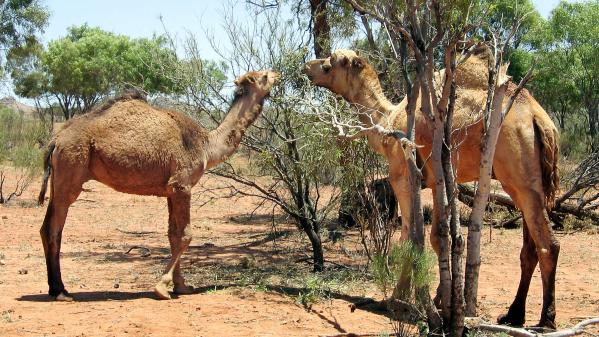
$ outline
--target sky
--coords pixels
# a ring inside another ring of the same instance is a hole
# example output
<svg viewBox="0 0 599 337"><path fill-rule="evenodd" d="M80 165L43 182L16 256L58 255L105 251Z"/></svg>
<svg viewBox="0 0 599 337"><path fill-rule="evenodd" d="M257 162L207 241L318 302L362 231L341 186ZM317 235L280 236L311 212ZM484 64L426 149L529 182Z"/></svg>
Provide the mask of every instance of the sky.
<svg viewBox="0 0 599 337"><path fill-rule="evenodd" d="M154 34L161 34L165 31L159 17L163 18L164 25L168 31L180 38L189 32L195 34L200 40L205 37L205 30L212 31L218 40L222 43L226 43L227 38L222 32L222 14L231 2L227 0L172 0L168 1L160 0L88 0L82 1L46 0L47 7L51 10L50 23L43 35L44 43L66 35L67 27L87 23L91 26L97 26L105 30L134 37L150 37ZM558 4L560 0L532 0L542 16L547 17L552 9ZM244 10L244 6L239 4L233 14L238 16L238 21L250 20L251 16ZM213 59L217 57L207 43L199 44L208 59Z"/></svg>
<svg viewBox="0 0 599 337"><path fill-rule="evenodd" d="M51 13L49 24L43 35L43 41L47 42L65 36L68 27L86 23L90 26L99 27L104 30L133 37L145 37L149 38L154 35L164 34L166 28L168 32L176 37L182 38L188 33L194 33L199 39L204 38L206 29L217 35L222 31L222 19L225 8L229 8L230 1L226 0L172 0L168 1L160 0L97 0L70 1L64 0L46 0L45 3ZM212 58L216 57L207 43L200 45L205 53L210 55L205 58ZM233 13L242 16L246 16L244 11L238 10ZM227 38L223 35L221 40Z"/></svg>
<svg viewBox="0 0 599 337"><path fill-rule="evenodd" d="M59 0L45 0L44 2L51 13L48 26L42 36L44 43L66 36L67 28L74 25L81 25L85 23L118 34L127 35L131 37L151 37L165 32L165 28L175 39L184 37L189 33L194 34L199 42L200 53L204 59L219 60L218 55L212 49L206 38L206 31L214 36L216 41L225 47L230 44L223 28L223 14L230 11L231 4L235 4L235 9L232 13L233 17L240 22L249 22L254 16L245 10L244 0L130 0L81 0L77 1ZM552 9L558 4L560 0L532 0L542 16L547 17ZM7 88L0 88L4 95L11 92L4 93Z"/></svg>

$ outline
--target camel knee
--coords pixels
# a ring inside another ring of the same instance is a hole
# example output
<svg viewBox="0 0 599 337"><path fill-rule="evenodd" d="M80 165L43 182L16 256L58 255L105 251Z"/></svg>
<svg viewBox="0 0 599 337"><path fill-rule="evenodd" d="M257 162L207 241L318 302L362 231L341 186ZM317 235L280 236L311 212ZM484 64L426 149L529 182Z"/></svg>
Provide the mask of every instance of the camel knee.
<svg viewBox="0 0 599 337"><path fill-rule="evenodd" d="M536 252L530 252L532 253L522 251L520 255L520 262L521 270L526 271L532 271L536 266L538 262L538 258Z"/></svg>
<svg viewBox="0 0 599 337"><path fill-rule="evenodd" d="M182 240L184 243L189 244L191 241L193 237L193 232L191 228L191 225L187 225L183 231Z"/></svg>
<svg viewBox="0 0 599 337"><path fill-rule="evenodd" d="M550 267L555 268L559 256L560 248L560 243L556 240L552 240L550 243L537 248L537 255L539 260L542 265L546 265Z"/></svg>
<svg viewBox="0 0 599 337"><path fill-rule="evenodd" d="M409 224L405 223L403 219L402 218L401 231L400 241L402 242L406 241L410 239L410 229Z"/></svg>
<svg viewBox="0 0 599 337"><path fill-rule="evenodd" d="M48 227L46 223L44 222L39 231L42 241L45 245L48 241L49 234L48 231Z"/></svg>
<svg viewBox="0 0 599 337"><path fill-rule="evenodd" d="M160 280L160 284L161 283L167 286L171 284L172 284L173 280L173 275L169 272L165 272L167 273L163 274Z"/></svg>

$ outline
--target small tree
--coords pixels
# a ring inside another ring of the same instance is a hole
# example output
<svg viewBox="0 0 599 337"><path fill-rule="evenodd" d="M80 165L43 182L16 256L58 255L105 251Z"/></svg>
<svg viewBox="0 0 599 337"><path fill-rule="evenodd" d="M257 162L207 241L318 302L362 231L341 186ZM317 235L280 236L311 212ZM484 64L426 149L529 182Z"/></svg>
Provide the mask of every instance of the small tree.
<svg viewBox="0 0 599 337"><path fill-rule="evenodd" d="M29 45L38 43L38 35L47 25L50 14L47 8L43 5L42 1L36 0L30 0L26 1L18 0L8 0L0 2L0 50L2 50L2 58L14 48L22 48ZM4 70L4 64L0 63L2 70Z"/></svg>
<svg viewBox="0 0 599 337"><path fill-rule="evenodd" d="M320 233L324 222L336 207L339 190L334 184L339 157L334 134L315 132L318 128L313 124L318 120L306 112L312 107L303 103L306 96L312 96L312 89L302 72L302 66L307 57L309 48L303 39L302 30L294 21L282 22L281 15L282 7L274 6L258 13L260 20L253 26L241 25L230 16L226 16L224 26L232 44L232 50L222 52L212 40L216 51L221 55L229 71L236 74L249 70L271 68L282 73L281 83L273 91L271 97L261 116L246 133L242 141L249 163L242 169L230 163L218 167L209 173L240 183L242 187L230 186L232 196L255 196L262 200L258 206L277 208L290 217L306 235L310 241L314 271L323 271L325 262ZM222 95L222 87L215 85L216 81L204 78L198 86L184 86L183 91L185 95L178 98L199 114L200 118L208 127L219 122L224 114L222 107L229 99ZM187 55L183 63L202 65L195 69L205 69L211 63L200 60L194 37L189 37L186 42ZM335 99L324 98L321 102L336 106ZM176 73L174 78L185 79L184 74Z"/></svg>
<svg viewBox="0 0 599 337"><path fill-rule="evenodd" d="M58 103L66 119L73 117L75 113L87 112L99 101L126 85L138 87L150 94L160 92L169 93L176 90L173 83L161 75L174 69L177 62L175 53L166 48L166 40L163 36L152 39L131 39L126 36L114 34L84 25L70 28L66 37L50 42L46 51L39 47L18 50L10 55L11 74L18 93L26 97L40 100L45 96L52 96Z"/></svg>
<svg viewBox="0 0 599 337"><path fill-rule="evenodd" d="M561 104L571 116L575 111L583 116L587 126L586 131L590 137L590 141L585 142L593 149L597 149L599 141L599 94L596 89L599 81L599 29L596 23L599 19L599 4L595 1L585 1L587 2L573 3L561 2L552 13L545 27L536 31L536 37L531 37L533 45L539 49L541 56L553 58L554 62L550 63L542 63L542 70L549 72L549 76L556 74L566 82L560 84L558 90L561 95L544 97L542 102L551 107L555 105L555 100L563 101ZM579 103L582 109L576 109L576 104L569 105L572 101L564 101L564 94L573 99L573 103ZM540 85L547 83L548 78L544 78Z"/></svg>

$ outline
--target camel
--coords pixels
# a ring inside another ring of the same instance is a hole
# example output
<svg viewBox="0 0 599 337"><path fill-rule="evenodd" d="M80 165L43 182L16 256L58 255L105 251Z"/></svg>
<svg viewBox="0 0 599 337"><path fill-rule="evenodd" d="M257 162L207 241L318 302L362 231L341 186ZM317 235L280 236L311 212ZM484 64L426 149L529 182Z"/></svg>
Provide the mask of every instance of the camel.
<svg viewBox="0 0 599 337"><path fill-rule="evenodd" d="M59 258L62 232L69 207L77 198L82 190L83 182L94 179L118 191L133 194L166 197L168 202L169 222L168 234L172 255L164 273L154 290L159 299L170 299L168 288L171 283L175 294L191 294L194 288L186 285L180 269L180 258L188 247L192 238L190 223L190 204L191 190L206 171L227 159L238 147L245 131L261 114L263 102L280 75L272 71L248 72L236 80L235 95L227 115L223 121L215 130L207 131L192 119L181 112L157 109L151 106L137 95L127 95L110 101L95 111L70 120L53 138L49 144L44 164L45 172L38 202L43 205L49 177L52 181L48 208L40 231L46 260L50 296L59 301L73 301L62 282Z"/></svg>
<svg viewBox="0 0 599 337"><path fill-rule="evenodd" d="M540 262L543 290L543 302L539 325L555 328L555 282L556 268L560 247L552 231L546 208L552 205L559 182L557 167L558 155L558 132L550 117L526 90L522 90L504 120L500 133L493 162L493 174L523 214L523 244L520 255L521 265L521 277L516 296L507 313L499 317L500 324L523 325L525 321L525 304L530 281L536 266ZM407 131L407 97L398 104L391 103L384 95L376 71L363 57L351 50L337 50L328 58L312 60L306 63L304 71L314 85L326 88L341 96L352 105L361 123L366 127L378 124L387 129ZM478 180L479 171L481 140L484 130L481 114L485 104L490 54L488 50L468 58L458 66L456 75L457 93L454 119L453 154L454 166L457 170L457 183L463 183ZM377 131L369 131L362 135L367 137L369 145L377 152L385 156L389 163L389 178L398 201L403 221L402 239L407 237L410 220L410 196L412 192L406 176L407 168L402 147L394 138L382 136ZM417 100L415 122L415 142L423 147L418 149L418 155L424 159L429 158L432 146L432 131L421 111L420 96ZM430 240L434 250L439 254L438 219L434 210ZM424 183L434 191L435 184L430 160L427 160L423 171ZM516 85L510 82L504 104L515 90ZM443 74L442 70L436 74L439 84Z"/></svg>

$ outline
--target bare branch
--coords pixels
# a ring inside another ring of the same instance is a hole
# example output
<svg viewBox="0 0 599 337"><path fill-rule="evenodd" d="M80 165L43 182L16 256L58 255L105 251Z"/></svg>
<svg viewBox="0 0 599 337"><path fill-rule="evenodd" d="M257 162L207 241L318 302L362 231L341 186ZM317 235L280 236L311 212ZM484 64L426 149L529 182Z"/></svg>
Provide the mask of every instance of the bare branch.
<svg viewBox="0 0 599 337"><path fill-rule="evenodd" d="M522 328L517 328L499 325L483 324L476 325L472 328L494 332L502 332L515 337L567 337L574 336L586 333L585 327L599 324L599 317L596 317L582 321L571 328L547 333L540 333L532 332Z"/></svg>

